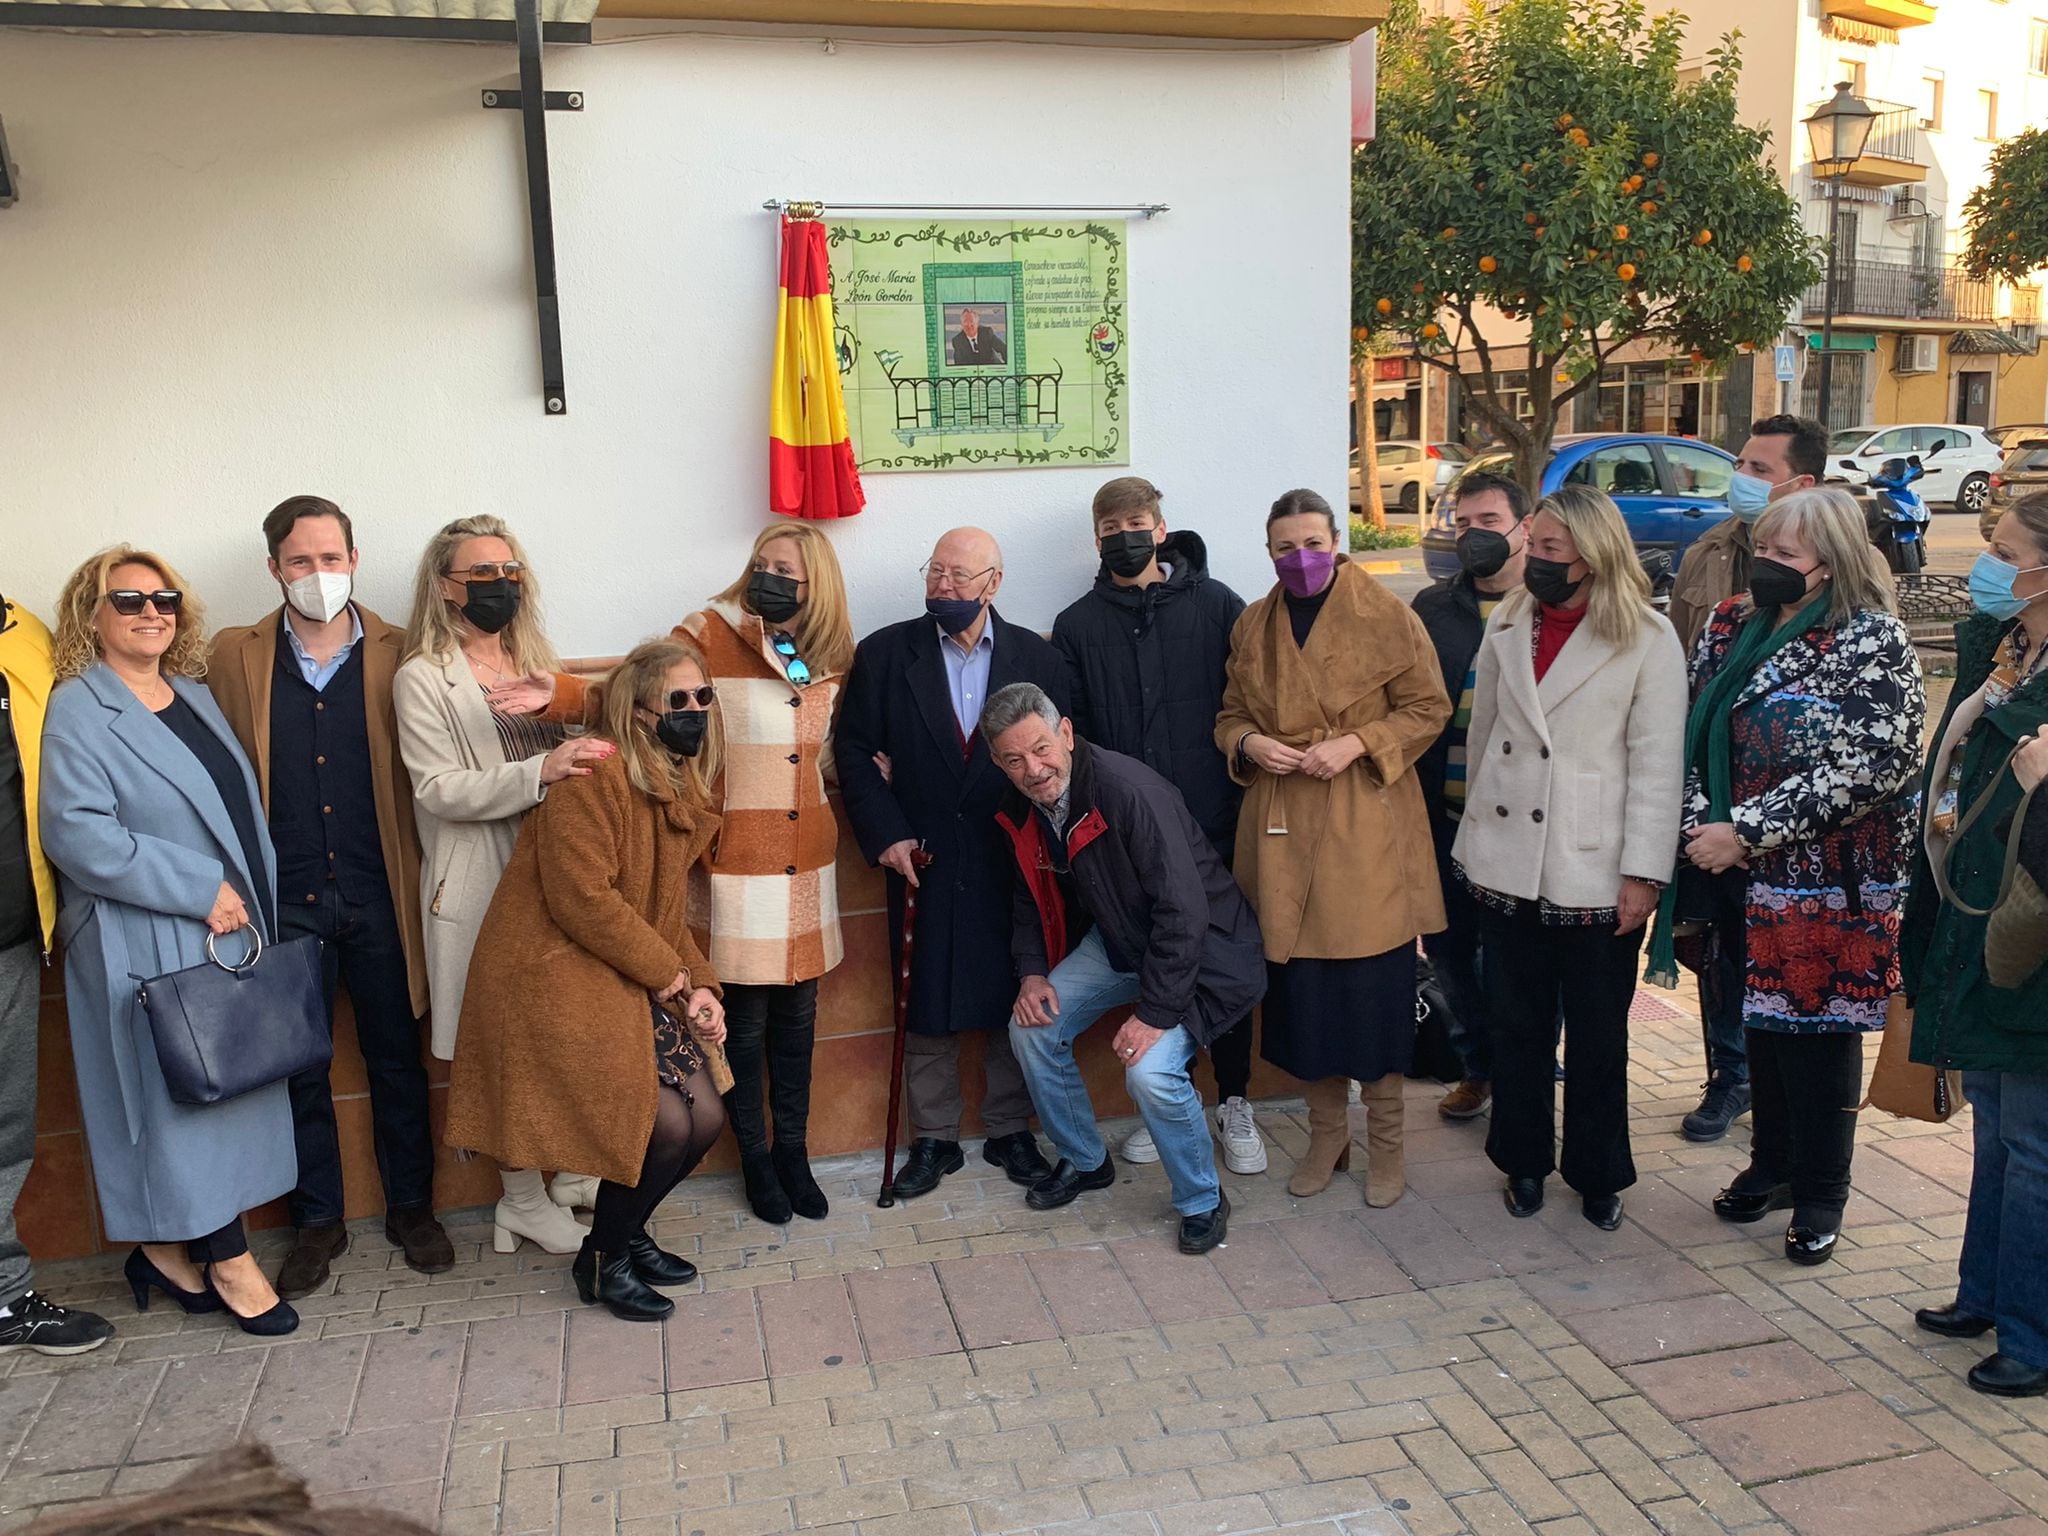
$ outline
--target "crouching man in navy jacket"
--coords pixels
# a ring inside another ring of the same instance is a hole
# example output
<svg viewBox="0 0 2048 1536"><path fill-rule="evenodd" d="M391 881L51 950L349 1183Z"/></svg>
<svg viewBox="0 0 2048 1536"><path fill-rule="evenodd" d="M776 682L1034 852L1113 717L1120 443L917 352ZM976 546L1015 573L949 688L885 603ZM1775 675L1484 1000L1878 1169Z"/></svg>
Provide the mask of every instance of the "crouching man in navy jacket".
<svg viewBox="0 0 2048 1536"><path fill-rule="evenodd" d="M1058 1164L1026 1197L1033 1209L1052 1209L1116 1178L1074 1055L1074 1042L1109 1010L1135 1002L1135 1014L1120 1027L1112 1043L1170 1180L1183 1253L1203 1253L1223 1241L1230 1207L1219 1186L1207 1117L1188 1071L1193 1053L1246 1014L1265 992L1265 967L1258 923L1233 878L1172 784L1134 759L1077 741L1071 724L1038 686L1022 682L1002 689L985 705L980 724L992 757L1014 785L996 818L1013 842L1022 878L1016 885L1012 947L1020 984L1009 1033L1043 1128L1059 1154Z"/></svg>

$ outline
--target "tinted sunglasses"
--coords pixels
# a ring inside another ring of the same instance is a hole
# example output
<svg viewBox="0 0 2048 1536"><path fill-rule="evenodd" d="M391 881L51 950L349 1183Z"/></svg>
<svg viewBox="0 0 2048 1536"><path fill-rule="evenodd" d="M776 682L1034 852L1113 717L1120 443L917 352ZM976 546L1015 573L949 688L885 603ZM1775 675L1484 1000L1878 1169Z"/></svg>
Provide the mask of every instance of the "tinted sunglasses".
<svg viewBox="0 0 2048 1536"><path fill-rule="evenodd" d="M813 679L809 668L799 655L793 638L788 632L778 632L769 638L771 645L782 662L789 680L799 687L808 686Z"/></svg>
<svg viewBox="0 0 2048 1536"><path fill-rule="evenodd" d="M670 711L679 711L688 709L693 701L698 709L708 709L716 699L716 685L705 685L694 689L684 688L672 690L667 697L667 706Z"/></svg>
<svg viewBox="0 0 2048 1536"><path fill-rule="evenodd" d="M183 593L172 588L146 593L132 588L108 591L105 599L117 614L128 617L140 616L146 604L152 605L160 616L176 616L182 607Z"/></svg>
<svg viewBox="0 0 2048 1536"><path fill-rule="evenodd" d="M448 578L460 582L488 582L502 579L514 583L522 582L525 568L521 562L515 561L501 562L479 562L465 569L451 569L447 574Z"/></svg>

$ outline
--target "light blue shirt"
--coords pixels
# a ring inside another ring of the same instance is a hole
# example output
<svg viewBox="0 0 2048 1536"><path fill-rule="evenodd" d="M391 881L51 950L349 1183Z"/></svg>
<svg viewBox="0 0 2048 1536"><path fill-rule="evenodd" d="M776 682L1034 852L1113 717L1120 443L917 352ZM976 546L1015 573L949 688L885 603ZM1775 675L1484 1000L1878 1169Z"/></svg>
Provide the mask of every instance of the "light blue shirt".
<svg viewBox="0 0 2048 1536"><path fill-rule="evenodd" d="M351 632L349 640L335 656L323 664L309 654L303 646L292 622L289 607L281 619L290 647L305 681L317 692L324 692L325 687L339 671L364 635L361 618L350 603Z"/></svg>
<svg viewBox="0 0 2048 1536"><path fill-rule="evenodd" d="M982 634L971 650L964 650L955 639L940 632L940 649L946 670L952 706L963 737L971 742L986 700L993 656L993 619L991 614L984 616Z"/></svg>

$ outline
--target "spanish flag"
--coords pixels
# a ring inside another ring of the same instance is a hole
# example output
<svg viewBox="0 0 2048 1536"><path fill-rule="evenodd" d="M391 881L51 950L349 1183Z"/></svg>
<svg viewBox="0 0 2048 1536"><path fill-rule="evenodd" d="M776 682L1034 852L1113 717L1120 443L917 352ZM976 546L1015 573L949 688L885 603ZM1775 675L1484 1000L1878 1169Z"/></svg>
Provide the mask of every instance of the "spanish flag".
<svg viewBox="0 0 2048 1536"><path fill-rule="evenodd" d="M855 515L863 509L865 496L854 460L836 354L826 229L818 219L783 217L781 283L771 397L770 500L772 512L816 521Z"/></svg>

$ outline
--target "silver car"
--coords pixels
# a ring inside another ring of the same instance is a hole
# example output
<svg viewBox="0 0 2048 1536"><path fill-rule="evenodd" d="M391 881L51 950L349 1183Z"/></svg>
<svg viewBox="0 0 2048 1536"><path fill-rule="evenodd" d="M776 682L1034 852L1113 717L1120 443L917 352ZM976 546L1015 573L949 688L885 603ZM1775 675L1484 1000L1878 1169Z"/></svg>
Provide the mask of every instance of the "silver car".
<svg viewBox="0 0 2048 1536"><path fill-rule="evenodd" d="M1377 443L1378 477L1382 501L1387 510L1419 514L1450 482L1471 453L1457 442L1426 442L1395 439ZM1364 505L1358 451L1353 449L1350 468L1350 504L1355 513Z"/></svg>

